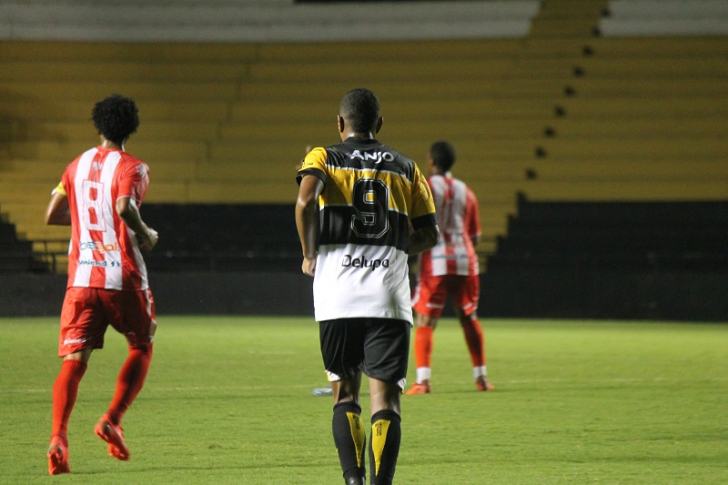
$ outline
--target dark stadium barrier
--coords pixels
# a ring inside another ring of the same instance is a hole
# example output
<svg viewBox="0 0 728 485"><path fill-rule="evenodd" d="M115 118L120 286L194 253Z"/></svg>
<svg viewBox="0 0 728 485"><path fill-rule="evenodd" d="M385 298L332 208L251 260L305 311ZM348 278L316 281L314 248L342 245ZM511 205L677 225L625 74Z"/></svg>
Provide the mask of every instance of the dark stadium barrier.
<svg viewBox="0 0 728 485"><path fill-rule="evenodd" d="M481 277L481 298L479 316L489 318L532 318L637 320L656 320L728 322L728 301L725 297L728 286L728 274L724 271L682 271L605 269L551 268L531 268L494 269Z"/></svg>
<svg viewBox="0 0 728 485"><path fill-rule="evenodd" d="M550 318L671 320L728 322L728 275L724 272L693 271L689 272L659 271L591 270L544 268L524 268L505 271L497 270L481 275L481 301L478 313L481 318ZM187 272L154 274L149 277L159 315L284 315L313 317L312 279L299 273L284 273ZM0 274L0 317L21 316L59 316L66 285L66 276L25 273ZM445 316L453 316L449 306Z"/></svg>
<svg viewBox="0 0 728 485"><path fill-rule="evenodd" d="M150 275L150 282L158 315L162 317L166 315L284 315L313 316L312 289L312 279L300 273L269 273L207 272L161 273ZM67 277L63 275L20 273L0 273L0 317L37 316L59 316L65 292Z"/></svg>
<svg viewBox="0 0 728 485"><path fill-rule="evenodd" d="M646 319L728 321L728 300L725 296L728 285L728 201L676 202L533 202L520 197L517 217L510 221L508 235L498 241L496 253L488 257L487 272L482 278L480 315L496 317Z"/></svg>
<svg viewBox="0 0 728 485"><path fill-rule="evenodd" d="M148 225L158 231L160 239L154 251L144 254L150 273L171 272L262 272L295 271L300 268L300 245L295 224L293 204L157 204L144 204L143 216Z"/></svg>
<svg viewBox="0 0 728 485"><path fill-rule="evenodd" d="M41 273L49 271L49 267L33 250L33 242L18 238L15 225L4 221L0 220L0 273L7 273L28 272Z"/></svg>
<svg viewBox="0 0 728 485"><path fill-rule="evenodd" d="M487 258L487 272L481 275L480 317L681 320L728 322L728 243L728 202L618 202L596 203L566 202L533 202L520 198L518 216L510 222L508 237L499 240L497 250ZM144 204L144 216L162 235L159 246L145 255L150 269L150 281L159 315L186 314L296 315L313 317L312 279L300 273L301 258L291 204L234 205ZM22 271L0 272L0 316L59 315L67 276ZM453 316L450 305L445 316Z"/></svg>

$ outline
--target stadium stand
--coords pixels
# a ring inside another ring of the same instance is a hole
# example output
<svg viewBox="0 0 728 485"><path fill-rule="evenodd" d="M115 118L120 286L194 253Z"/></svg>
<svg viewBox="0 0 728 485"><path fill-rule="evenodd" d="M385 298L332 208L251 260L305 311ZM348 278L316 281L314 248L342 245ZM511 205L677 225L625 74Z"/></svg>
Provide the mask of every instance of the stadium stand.
<svg viewBox="0 0 728 485"><path fill-rule="evenodd" d="M557 202L652 202L725 200L728 195L728 166L722 158L727 149L728 36L717 25L728 25L724 1L583 0L371 3L365 6L301 4L280 0L213 0L202 5L192 0L125 1L115 25L86 29L111 2L33 0L0 4L0 96L0 202L9 219L32 240L53 240L65 234L65 229L43 227L41 218L49 192L67 162L94 141L88 120L91 103L115 90L136 98L143 123L127 148L153 167L148 204L289 204L295 196L293 173L306 145L335 143L333 112L343 91L362 83L378 92L385 109L382 139L420 161L432 140L449 139L459 152L456 174L469 181L480 198L485 240L478 249L486 253L496 251L495 238L506 236L510 218L518 214L516 194L522 193L530 200ZM337 16L355 12L362 22L343 32L328 28Z"/></svg>
<svg viewBox="0 0 728 485"><path fill-rule="evenodd" d="M714 270L721 268L728 269L728 255L725 250L728 245L728 201L676 202L594 202L530 201L523 197L519 201L518 215L509 220L508 236L500 239L497 252L489 258L489 270L507 270L510 265L524 263L530 267L566 267L624 269L641 269L645 268L677 270L703 268Z"/></svg>
<svg viewBox="0 0 728 485"><path fill-rule="evenodd" d="M524 195L504 237L499 238L496 251L487 261L488 272L483 276L483 314L498 316L565 316L603 318L660 318L726 320L728 310L719 291L711 289L725 285L726 205L728 198L728 168L724 154L728 148L728 105L725 98L728 86L728 39L722 31L707 26L728 23L724 2L656 2L634 1L604 2L591 36L582 35L572 47L580 52L564 82L562 95L553 105L553 117L546 125L528 169L529 181L521 187ZM543 36L558 36L558 20L544 19Z"/></svg>
<svg viewBox="0 0 728 485"><path fill-rule="evenodd" d="M152 271L218 271L222 272L243 271L275 272L280 271L294 272L300 267L300 252L294 217L289 204L145 204L144 216L149 225L168 237L160 238L158 246L146 256L147 267Z"/></svg>
<svg viewBox="0 0 728 485"><path fill-rule="evenodd" d="M508 235L499 241L497 252L488 258L488 271L482 279L482 313L489 316L548 317L696 320L725 322L728 310L724 296L728 259L725 249L728 243L728 201L676 202L555 202L530 201L523 197L519 201L518 216L511 220Z"/></svg>
<svg viewBox="0 0 728 485"><path fill-rule="evenodd" d="M14 225L4 221L0 217L0 273L23 272L48 272L48 267L33 250L31 241L19 238Z"/></svg>
<svg viewBox="0 0 728 485"><path fill-rule="evenodd" d="M373 7L369 4L343 3L334 7L324 4L297 4L290 0L208 0L204 2L189 0L175 1L163 0L147 1L143 0L82 2L77 0L33 0L4 2L0 7L0 37L18 40L65 40L139 42L296 42L383 40L523 37L528 31L530 20L538 12L539 2L535 0L416 2L386 2ZM114 22L108 22L108 8L114 9Z"/></svg>
<svg viewBox="0 0 728 485"><path fill-rule="evenodd" d="M724 94L728 87L728 66L724 60L728 50L728 38L704 31L699 35L681 36L690 29L676 28L670 36L653 37L649 30L626 32L626 19L640 19L645 26L652 19L663 19L666 30L676 23L693 24L696 18L704 18L707 12L715 18L723 16L723 23L728 25L728 16L718 2L654 2L634 0L605 2L594 37L581 39L581 57L575 60L570 78L565 79L562 98L553 105L554 118L544 127L544 137L535 149L536 158L529 167L530 181L522 191L532 199L559 200L715 200L727 197L728 167L722 154L728 149L728 106Z"/></svg>
<svg viewBox="0 0 728 485"><path fill-rule="evenodd" d="M280 14L279 21L308 22L305 29L291 29L310 37L296 43L266 42L268 33L255 38L256 43L195 43L158 42L114 43L106 36L103 44L85 42L87 33L78 23L101 16L102 5L33 1L4 7L7 37L14 40L0 45L0 122L9 136L3 146L8 185L24 184L28 190L8 192L6 204L14 222L32 239L60 239L66 230L43 226L38 216L64 165L94 140L87 120L91 104L114 90L134 97L141 107L142 127L127 148L152 166L152 181L148 202L207 203L283 203L295 199L294 172L306 145L336 142L333 114L341 94L363 80L382 97L387 116L386 140L417 159L435 139L447 137L459 146L462 169L480 173L482 138L487 137L490 152L498 156L492 167L501 179L519 178L522 171L512 168L525 156L538 133L539 122L532 118L532 107L543 89L541 76L523 82L529 99L519 100L508 85L506 72L523 70L516 60L538 5L538 1L448 2L445 14L436 1L418 6L410 27L402 17L412 6L398 6L396 16L386 4L358 16L369 24L397 21L400 39L385 45L379 32L371 31L367 42L321 43L312 34L331 24L331 6L293 6L279 2L219 2L223 8L160 4L151 9L131 3L120 10L118 28L135 41L148 41L147 32L159 35L198 21L195 11L200 15L199 32L205 32L228 9L241 9L233 17L268 26L273 11ZM488 235L504 230L507 212L514 207L512 190L484 179L483 210ZM478 39L472 40L467 28L453 30L448 19L467 19L479 22ZM463 116L486 123L487 136L481 125L460 123ZM417 40L425 31L429 37L453 37L457 40ZM159 11L167 11L166 28L159 28ZM346 5L342 10L359 12L363 9ZM311 29L312 22L322 22L320 29ZM291 8L305 16L291 16ZM437 28L422 20L428 16Z"/></svg>
<svg viewBox="0 0 728 485"><path fill-rule="evenodd" d="M604 36L711 36L728 35L728 4L721 0L670 0L666 1L648 0L612 0L605 12L604 18L600 19L599 30Z"/></svg>

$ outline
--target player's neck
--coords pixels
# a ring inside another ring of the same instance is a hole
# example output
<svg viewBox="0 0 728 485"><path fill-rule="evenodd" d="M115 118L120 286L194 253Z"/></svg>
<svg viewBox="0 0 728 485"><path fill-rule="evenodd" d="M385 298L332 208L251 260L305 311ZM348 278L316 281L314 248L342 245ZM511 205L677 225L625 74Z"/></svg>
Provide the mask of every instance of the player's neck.
<svg viewBox="0 0 728 485"><path fill-rule="evenodd" d="M122 144L118 144L107 139L102 135L100 135L101 142L100 146L107 149L124 151L124 144L122 141Z"/></svg>
<svg viewBox="0 0 728 485"><path fill-rule="evenodd" d="M374 139L375 139L375 136L373 132L347 132L343 138L344 140L350 138L356 138L365 140Z"/></svg>

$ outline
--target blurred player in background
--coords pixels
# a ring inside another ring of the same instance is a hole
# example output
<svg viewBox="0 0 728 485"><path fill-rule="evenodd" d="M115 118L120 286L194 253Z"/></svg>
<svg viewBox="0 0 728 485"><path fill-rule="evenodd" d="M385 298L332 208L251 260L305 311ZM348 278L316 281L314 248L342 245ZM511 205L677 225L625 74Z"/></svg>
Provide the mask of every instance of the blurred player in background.
<svg viewBox="0 0 728 485"><path fill-rule="evenodd" d="M476 314L479 297L479 268L475 248L480 238L480 225L477 198L464 182L453 177L450 171L456 160L454 148L448 142L440 141L432 145L427 157L428 181L434 197L440 234L439 241L435 247L421 254L419 276L412 304L417 314L417 325L414 347L416 368L416 381L406 394L411 395L430 393L431 359L433 344L433 333L448 297L452 299L458 319L462 327L473 365L473 372L476 386L479 391L488 391L494 389L487 379L483 333Z"/></svg>
<svg viewBox="0 0 728 485"><path fill-rule="evenodd" d="M337 122L342 143L326 148L315 148L307 154L298 173L299 192L296 205L296 220L303 253L302 272L314 277L315 318L319 323L321 352L334 397L332 429L345 481L348 485L366 484L365 448L366 438L359 400L362 372L370 378L371 430L369 452L372 485L392 484L401 441L400 398L406 378L412 317L407 264L408 254L415 254L434 246L438 233L431 192L423 175L413 161L374 139L382 124L377 97L370 90L356 89L347 93L341 100Z"/></svg>
<svg viewBox="0 0 728 485"><path fill-rule="evenodd" d="M70 225L72 234L69 253L68 284L60 321L59 355L64 360L53 389L53 421L50 447L47 453L50 475L70 473L67 428L80 383L93 350L103 348L105 330L110 325L125 336L128 342L129 354L117 378L116 390L109 407L95 427L95 433L108 443L109 454L120 460L129 460L129 452L124 441L121 424L122 417L143 386L152 356L152 340L156 327L154 301L148 284L146 267L140 249L152 250L158 240L157 232L146 225L140 216L139 207L145 196L149 182L147 165L124 151L124 144L140 124L134 100L118 95L112 95L93 106L92 119L100 137L100 145L85 152L67 167L59 184L53 192L45 216L46 224Z"/></svg>

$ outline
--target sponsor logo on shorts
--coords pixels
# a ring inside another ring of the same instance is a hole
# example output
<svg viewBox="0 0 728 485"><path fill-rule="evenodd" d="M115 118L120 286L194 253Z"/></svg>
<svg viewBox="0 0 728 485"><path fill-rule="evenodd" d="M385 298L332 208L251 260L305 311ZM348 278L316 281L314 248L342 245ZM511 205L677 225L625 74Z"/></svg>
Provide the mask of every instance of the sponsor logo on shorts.
<svg viewBox="0 0 728 485"><path fill-rule="evenodd" d="M110 252L116 252L120 251L120 247L118 241L114 241L113 243L105 244L101 242L91 241L89 242L80 242L80 250L88 250L97 251L101 253Z"/></svg>
<svg viewBox="0 0 728 485"><path fill-rule="evenodd" d="M86 341L86 339L77 339L67 338L63 340L63 345L68 345L85 343Z"/></svg>
<svg viewBox="0 0 728 485"><path fill-rule="evenodd" d="M345 255L342 261L342 267L369 268L373 271L380 267L384 268L388 268L390 264L389 259L376 259L370 260L365 258L363 255L356 258L350 255Z"/></svg>

